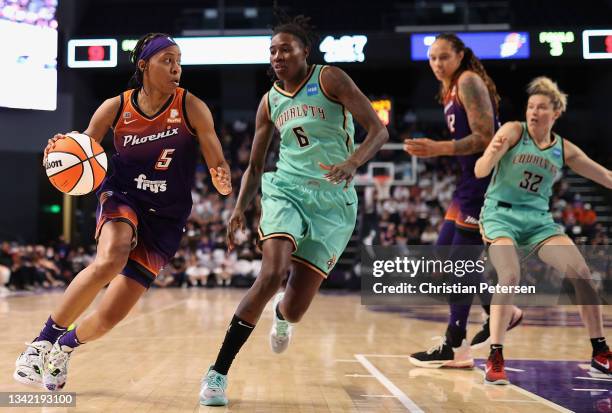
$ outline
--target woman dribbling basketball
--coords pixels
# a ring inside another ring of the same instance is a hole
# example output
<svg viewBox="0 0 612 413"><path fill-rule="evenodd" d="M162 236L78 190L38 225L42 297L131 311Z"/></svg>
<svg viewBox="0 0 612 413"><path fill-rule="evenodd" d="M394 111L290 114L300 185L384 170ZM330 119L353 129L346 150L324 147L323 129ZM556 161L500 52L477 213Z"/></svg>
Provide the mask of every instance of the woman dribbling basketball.
<svg viewBox="0 0 612 413"><path fill-rule="evenodd" d="M65 386L69 356L77 346L101 337L122 320L150 285L160 270L174 255L179 245L184 226L192 206L191 189L195 176L198 144L210 169L214 186L224 196L231 192L229 166L224 158L209 109L201 100L178 87L181 75L180 50L172 38L162 33L150 33L141 38L131 55L137 69L131 81L134 88L106 101L97 109L84 133L100 143L109 128L114 130L114 143L117 153L112 157L113 172L104 182L98 192L99 202L95 237L98 243L96 260L77 275L64 294L59 305L51 314L41 332L18 358L14 377L17 381L28 384L43 383L48 390L57 391ZM67 327L73 323L91 303L101 289L108 284L108 288L95 311L88 315L75 330L67 331ZM46 155L64 135L55 135L45 150Z"/></svg>

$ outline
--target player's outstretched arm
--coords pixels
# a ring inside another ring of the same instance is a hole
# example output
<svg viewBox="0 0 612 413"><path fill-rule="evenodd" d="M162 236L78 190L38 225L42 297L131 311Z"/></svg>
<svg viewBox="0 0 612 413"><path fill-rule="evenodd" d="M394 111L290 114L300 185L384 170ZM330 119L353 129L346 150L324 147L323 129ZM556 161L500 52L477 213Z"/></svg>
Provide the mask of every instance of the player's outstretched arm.
<svg viewBox="0 0 612 413"><path fill-rule="evenodd" d="M467 155L483 152L493 137L494 131L494 110L488 90L482 78L473 72L465 71L458 80L458 93L467 115L469 125L472 133L464 138L457 140L436 141L428 138L406 139L404 143L404 150L413 156L424 157Z"/></svg>
<svg viewBox="0 0 612 413"><path fill-rule="evenodd" d="M228 164L224 157L221 145L214 129L214 123L212 115L208 107L202 100L189 93L186 98L186 105L187 115L193 128L194 128L200 145L201 151L211 174L213 184L219 193L223 195L227 195L231 193L231 172Z"/></svg>
<svg viewBox="0 0 612 413"><path fill-rule="evenodd" d="M329 96L343 104L356 120L367 132L365 140L353 154L344 162L334 165L321 165L322 168L328 171L325 177L336 184L346 180L346 186L350 183L357 168L372 158L389 138L388 132L373 109L370 102L353 81L345 72L336 67L331 66L324 69L321 76L322 87Z"/></svg>
<svg viewBox="0 0 612 413"><path fill-rule="evenodd" d="M230 251L234 248L235 244L234 234L237 229L245 230L245 221L244 212L248 206L253 200L258 191L261 181L261 177L264 171L266 157L272 138L274 130L274 126L270 119L268 104L268 96L266 92L259 105L256 117L255 134L250 156L249 164L242 178L238 198L227 227L227 244Z"/></svg>
<svg viewBox="0 0 612 413"><path fill-rule="evenodd" d="M612 189L612 171L589 158L581 149L572 143L565 139L564 140L564 155L567 166L580 175L589 179L607 188Z"/></svg>
<svg viewBox="0 0 612 413"><path fill-rule="evenodd" d="M509 149L511 147L515 145L521 135L522 127L519 122L507 122L499 129L487 147L484 153L476 162L474 170L475 176L478 178L483 178L489 175L498 162Z"/></svg>

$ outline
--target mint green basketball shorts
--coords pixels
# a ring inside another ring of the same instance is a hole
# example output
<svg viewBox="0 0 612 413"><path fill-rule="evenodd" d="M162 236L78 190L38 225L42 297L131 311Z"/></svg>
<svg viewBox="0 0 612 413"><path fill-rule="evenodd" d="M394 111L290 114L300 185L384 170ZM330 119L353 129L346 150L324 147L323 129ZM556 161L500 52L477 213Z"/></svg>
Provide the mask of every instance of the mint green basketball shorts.
<svg viewBox="0 0 612 413"><path fill-rule="evenodd" d="M259 242L278 237L289 239L293 243L294 249L292 260L304 264L322 276L327 277L350 240L355 226L357 213L357 193L352 185L347 191L343 191L344 184L335 185L325 181L293 176L277 171L265 173L262 178L262 213L259 229Z"/></svg>
<svg viewBox="0 0 612 413"><path fill-rule="evenodd" d="M502 207L498 201L486 199L481 211L480 217L481 233L485 241L491 242L498 238L506 237L512 239L517 247L526 248L534 248L551 237L565 235L563 227L554 222L552 215L549 211L543 211L530 208L522 208L502 202Z"/></svg>

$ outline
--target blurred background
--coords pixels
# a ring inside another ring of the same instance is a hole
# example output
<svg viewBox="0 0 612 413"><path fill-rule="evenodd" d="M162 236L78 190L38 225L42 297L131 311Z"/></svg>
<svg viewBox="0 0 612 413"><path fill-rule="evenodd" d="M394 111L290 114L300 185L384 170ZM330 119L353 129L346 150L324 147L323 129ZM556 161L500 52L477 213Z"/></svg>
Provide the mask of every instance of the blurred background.
<svg viewBox="0 0 612 413"><path fill-rule="evenodd" d="M134 69L128 58L137 38L148 32L166 32L176 38L184 53L181 85L208 103L215 118L217 132L233 171L235 194L223 199L213 190L205 167L201 167L193 187L194 207L180 251L156 283L160 286L249 286L260 267L260 256L254 244L260 211L258 201L248 212L249 226L236 253L225 255L225 225L235 201L241 176L248 163L257 103L272 84L267 74L269 38L275 18L269 1L41 0L0 0L0 189L0 292L62 287L93 259L96 196L65 197L51 186L42 167L42 150L54 133L85 129L100 102L125 90ZM557 122L556 132L580 146L587 154L610 169L612 165L611 111L609 101L612 90L612 0L563 3L562 8L557 1L311 1L307 2L279 1L278 5L291 15L310 15L319 35L313 47L311 63L338 65L346 71L369 98L390 133L390 141L371 163L360 169L357 181L361 205L355 235L324 286L328 288L359 288L358 256L361 245L431 244L435 241L443 213L451 198L458 168L453 158L413 159L401 150L402 140L411 137L448 138L442 109L434 99L439 87L427 64L427 50L437 32L457 32L481 59L501 94L500 120L524 120L525 85L540 74L552 77L569 96L568 112ZM610 192L567 171L558 179L551 205L555 218L579 244L609 244L612 215ZM268 169L275 169L278 139L268 158ZM109 155L114 151L110 132L102 144ZM356 143L362 140L365 132L357 126Z"/></svg>

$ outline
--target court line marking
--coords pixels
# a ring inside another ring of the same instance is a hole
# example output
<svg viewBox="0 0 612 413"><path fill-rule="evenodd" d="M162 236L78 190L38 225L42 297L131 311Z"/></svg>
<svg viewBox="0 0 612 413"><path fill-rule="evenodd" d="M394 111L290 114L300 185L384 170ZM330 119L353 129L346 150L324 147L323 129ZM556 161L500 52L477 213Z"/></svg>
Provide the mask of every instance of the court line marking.
<svg viewBox="0 0 612 413"><path fill-rule="evenodd" d="M359 363L359 361L354 359L336 359L335 362L340 362L355 363Z"/></svg>
<svg viewBox="0 0 612 413"><path fill-rule="evenodd" d="M425 413L413 401L382 373L362 354L355 354L354 356L363 366L369 372L393 395L397 397L400 402L412 413Z"/></svg>
<svg viewBox="0 0 612 413"><path fill-rule="evenodd" d="M522 388L512 384L507 385L518 392L557 411L567 413L572 413L574 412L538 395L530 392ZM401 355L375 355L355 354L355 357L373 374L384 384L378 377L374 371L372 371L365 366L364 361L367 363L378 373L385 379L387 378L375 368L364 356L373 357L387 357L408 358L411 356ZM476 369L484 378L485 372L480 369ZM389 384L397 389L402 394L406 395L403 393L389 381ZM389 387L385 386L393 393L395 394ZM597 379L600 380L609 381L606 379ZM411 402L412 402L407 396L405 397ZM414 406L418 409L419 408L415 404ZM420 409L417 411L422 412Z"/></svg>
<svg viewBox="0 0 612 413"><path fill-rule="evenodd" d="M576 391L582 391L599 392L607 392L610 390L606 389L588 389L574 388L571 390Z"/></svg>
<svg viewBox="0 0 612 413"><path fill-rule="evenodd" d="M141 319L142 318L168 310L183 304L190 299L185 299L178 301L168 305L149 312L136 315L133 317L128 319L121 323L117 325L114 329L130 324Z"/></svg>
<svg viewBox="0 0 612 413"><path fill-rule="evenodd" d="M516 385L510 384L509 386L516 391L526 396L531 398L536 401L540 402L549 407L557 411L567 413L574 413L573 411L566 408L555 403L536 394L530 392ZM482 372L483 376L484 378L484 372Z"/></svg>
<svg viewBox="0 0 612 413"><path fill-rule="evenodd" d="M579 376L574 378L579 379L590 380L601 381L612 382L612 379L595 377L585 377Z"/></svg>
<svg viewBox="0 0 612 413"><path fill-rule="evenodd" d="M397 396L393 395L372 395L362 394L361 397L372 398L397 398Z"/></svg>
<svg viewBox="0 0 612 413"><path fill-rule="evenodd" d="M573 411L568 409L553 402L538 395L513 384L508 384L506 386L525 396L529 397L533 400L543 404L550 408L560 412L569 413L574 413ZM483 378L485 377L485 372L480 369L475 369L480 373ZM482 385L489 386L494 386L496 385L484 384Z"/></svg>
<svg viewBox="0 0 612 413"><path fill-rule="evenodd" d="M410 358L410 356L408 355L395 355L377 354L362 354L360 355L369 358Z"/></svg>
<svg viewBox="0 0 612 413"><path fill-rule="evenodd" d="M508 371L519 372L525 372L525 370L514 368L509 367L505 366L504 369ZM485 364L480 364L478 365L484 368L487 365Z"/></svg>

